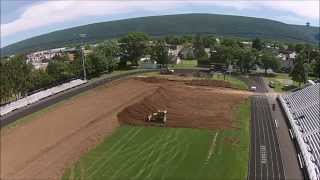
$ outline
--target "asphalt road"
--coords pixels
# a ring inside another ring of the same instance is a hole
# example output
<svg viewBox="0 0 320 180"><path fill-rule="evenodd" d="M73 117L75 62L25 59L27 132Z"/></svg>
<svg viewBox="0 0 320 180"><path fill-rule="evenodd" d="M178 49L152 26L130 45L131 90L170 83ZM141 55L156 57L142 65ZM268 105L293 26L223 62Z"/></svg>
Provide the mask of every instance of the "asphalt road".
<svg viewBox="0 0 320 180"><path fill-rule="evenodd" d="M142 70L144 69L137 71L129 71L128 73L115 75L108 75L88 81L88 83L79 86L65 91L54 95L22 108L18 109L3 116L0 116L0 127L2 127L11 123L17 120L18 119L35 112L52 105L60 101L67 99L80 93L96 87L103 84L110 82L114 80L125 78L131 75L148 72L154 71L156 70Z"/></svg>

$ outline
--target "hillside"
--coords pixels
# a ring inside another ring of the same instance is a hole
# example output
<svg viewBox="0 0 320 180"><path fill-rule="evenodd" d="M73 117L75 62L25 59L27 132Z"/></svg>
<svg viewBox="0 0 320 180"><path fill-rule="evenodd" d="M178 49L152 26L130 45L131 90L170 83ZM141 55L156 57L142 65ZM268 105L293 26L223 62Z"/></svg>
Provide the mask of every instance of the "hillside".
<svg viewBox="0 0 320 180"><path fill-rule="evenodd" d="M118 37L133 31L140 31L145 32L153 36L178 35L199 33L206 34L212 34L220 36L229 36L247 38L261 37L261 38L278 40L281 41L298 42L319 43L319 27L309 27L294 25L290 25L283 23L266 19L225 15L203 14L181 14L179 15L175 15L155 16L129 19L114 21L91 24L53 32L21 41L2 48L2 55L6 55L16 53L20 53L38 49L43 49L59 47L70 44L80 43L81 41L78 34L85 33L89 36L83 41L88 42L95 42Z"/></svg>

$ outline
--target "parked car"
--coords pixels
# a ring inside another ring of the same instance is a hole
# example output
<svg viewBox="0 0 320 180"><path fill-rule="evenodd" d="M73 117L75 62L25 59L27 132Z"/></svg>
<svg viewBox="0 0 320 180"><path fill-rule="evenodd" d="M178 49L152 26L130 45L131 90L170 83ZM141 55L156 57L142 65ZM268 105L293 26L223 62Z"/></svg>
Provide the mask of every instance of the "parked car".
<svg viewBox="0 0 320 180"><path fill-rule="evenodd" d="M275 87L275 83L273 81L269 81L269 86L270 88L274 88Z"/></svg>
<svg viewBox="0 0 320 180"><path fill-rule="evenodd" d="M256 91L256 86L251 86L250 89L252 91Z"/></svg>

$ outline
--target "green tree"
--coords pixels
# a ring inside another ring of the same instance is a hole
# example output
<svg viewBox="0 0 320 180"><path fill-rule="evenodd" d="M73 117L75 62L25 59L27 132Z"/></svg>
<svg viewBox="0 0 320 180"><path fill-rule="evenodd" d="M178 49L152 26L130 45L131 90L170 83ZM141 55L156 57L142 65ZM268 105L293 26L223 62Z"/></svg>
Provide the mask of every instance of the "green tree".
<svg viewBox="0 0 320 180"><path fill-rule="evenodd" d="M305 48L304 44L296 44L294 50L298 53L302 53L303 52Z"/></svg>
<svg viewBox="0 0 320 180"><path fill-rule="evenodd" d="M138 60L144 55L146 47L147 47L148 40L150 39L148 35L142 32L132 32L120 39L121 55L120 67L121 66L126 66L127 62L128 61L129 61L134 65L138 65Z"/></svg>
<svg viewBox="0 0 320 180"><path fill-rule="evenodd" d="M193 41L193 36L189 35L183 35L180 39L181 43L183 44L188 43L192 43Z"/></svg>
<svg viewBox="0 0 320 180"><path fill-rule="evenodd" d="M56 60L51 60L48 65L47 67L47 71L49 75L53 78L53 80L57 82L66 80L71 78L74 77L74 74L71 67L70 63L68 62Z"/></svg>
<svg viewBox="0 0 320 180"><path fill-rule="evenodd" d="M194 55L196 59L201 59L199 58L203 59L208 58L208 56L206 52L205 53L205 48L203 42L203 40L200 35L197 35L195 39L195 42L193 44L194 51Z"/></svg>
<svg viewBox="0 0 320 180"><path fill-rule="evenodd" d="M183 43L181 39L182 38L180 38L176 36L166 36L165 39L166 43L169 44L175 45L179 45Z"/></svg>
<svg viewBox="0 0 320 180"><path fill-rule="evenodd" d="M257 49L259 51L261 51L263 48L263 44L261 40L259 39L261 38L255 38L252 43L252 48Z"/></svg>
<svg viewBox="0 0 320 180"><path fill-rule="evenodd" d="M304 55L298 55L297 59L292 71L291 71L290 75L294 81L299 82L299 86L301 86L301 83L305 83L307 80L307 75L306 70L304 64L304 59L305 59Z"/></svg>
<svg viewBox="0 0 320 180"><path fill-rule="evenodd" d="M245 73L249 72L249 71L255 63L255 57L254 53L250 50L246 49L239 49L236 53L237 65L239 66L240 70L240 72Z"/></svg>
<svg viewBox="0 0 320 180"><path fill-rule="evenodd" d="M312 71L314 76L318 77L320 80L320 57L316 58L318 59L315 59L311 65Z"/></svg>
<svg viewBox="0 0 320 180"><path fill-rule="evenodd" d="M303 54L304 52L307 58L309 64L310 62L311 64L311 54L313 50L313 47L309 44L305 44L303 50Z"/></svg>
<svg viewBox="0 0 320 180"><path fill-rule="evenodd" d="M289 45L288 43L288 50L290 51L294 51L295 49L295 45L290 43Z"/></svg>
<svg viewBox="0 0 320 180"><path fill-rule="evenodd" d="M99 58L102 62L105 67L104 71L105 70L109 70L107 71L112 72L116 66L117 62L117 58L120 54L120 48L116 42L114 41L107 41L101 44L100 44L94 49L93 54L96 54L97 58Z"/></svg>
<svg viewBox="0 0 320 180"><path fill-rule="evenodd" d="M228 47L234 47L232 48L236 47L239 47L239 44L237 40L230 38L224 38L221 44L222 45Z"/></svg>
<svg viewBox="0 0 320 180"><path fill-rule="evenodd" d="M12 93L13 88L12 85L13 85L12 81L10 81L9 73L9 69L7 61L3 59L1 59L0 62L0 104L7 102L12 95L13 91Z"/></svg>
<svg viewBox="0 0 320 180"><path fill-rule="evenodd" d="M165 65L169 63L169 59L168 50L164 41L159 41L157 42L156 42L155 46L152 47L151 54L151 59L156 61L158 64Z"/></svg>
<svg viewBox="0 0 320 180"><path fill-rule="evenodd" d="M260 60L262 66L265 70L265 74L267 74L267 69L269 69L269 68L273 70L273 71L277 71L278 70L280 66L280 62L279 61L276 57L271 54L265 52L261 57Z"/></svg>
<svg viewBox="0 0 320 180"><path fill-rule="evenodd" d="M32 88L30 90L32 91L47 87L53 82L53 78L46 72L48 71L43 70L39 69L41 70L33 70L31 75L32 83Z"/></svg>
<svg viewBox="0 0 320 180"><path fill-rule="evenodd" d="M26 95L32 85L31 79L32 65L27 63L25 59L26 59L25 56L21 55L16 55L16 56L8 61L9 76L9 80L12 81L12 90L16 97L19 98L22 96Z"/></svg>
<svg viewBox="0 0 320 180"><path fill-rule="evenodd" d="M203 38L203 44L205 48L214 48L216 45L217 44L216 39L213 35L209 35L204 37Z"/></svg>
<svg viewBox="0 0 320 180"><path fill-rule="evenodd" d="M217 46L213 52L211 54L210 61L213 63L221 63L227 65L232 64L235 55L235 51L238 51L236 50L240 48L238 47L230 47L222 45L221 46Z"/></svg>

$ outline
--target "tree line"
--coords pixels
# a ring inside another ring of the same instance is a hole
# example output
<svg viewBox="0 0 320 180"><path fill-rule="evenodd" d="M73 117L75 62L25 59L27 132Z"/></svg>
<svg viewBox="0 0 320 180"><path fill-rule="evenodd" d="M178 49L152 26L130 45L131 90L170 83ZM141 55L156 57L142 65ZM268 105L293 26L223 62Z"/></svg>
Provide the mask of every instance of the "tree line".
<svg viewBox="0 0 320 180"><path fill-rule="evenodd" d="M221 43L214 42L209 46L204 42L207 42L207 36L202 37L198 34L194 39L193 45L195 57L200 65L219 64L224 64L225 66L234 65L239 67L241 73L246 73L256 65L263 68L266 74L268 69L271 69L277 73L280 69L280 59L276 56L277 54L266 48L266 42L263 42L261 39L257 38L252 41L252 46L248 48L243 45L238 39L224 38ZM306 83L310 75L316 78L320 78L320 53L319 48L314 47L309 44L288 44L287 51L297 53L294 63L293 68L289 70L289 74L295 82ZM279 51L285 51L284 44L273 42L275 43L269 43L273 48L277 47ZM210 58L205 51L206 47L210 47Z"/></svg>
<svg viewBox="0 0 320 180"><path fill-rule="evenodd" d="M9 59L2 59L0 62L0 104L2 104L18 99L36 91L42 90L70 80L74 78L82 78L84 77L82 53L81 48L75 55L75 59L71 62L67 56L57 56L50 60L46 69L34 69L33 64L27 63L25 55L17 55ZM150 54L152 59L153 59L160 64L168 64L168 49L164 40L157 40L150 46L150 38L146 33L134 32L123 37L117 41L112 40L103 42L94 47L87 45L84 48L85 51L90 51L85 57L85 69L88 79L96 77L104 73L109 73L117 69L126 69L128 65L137 65L140 58L146 54Z"/></svg>
<svg viewBox="0 0 320 180"><path fill-rule="evenodd" d="M219 41L214 35L194 36L189 35L179 36L170 36L159 38L152 38L146 34L141 32L132 32L117 40L111 40L100 43L94 47L87 45L84 47L85 51L92 51L85 56L85 70L89 79L104 73L109 73L117 69L125 69L129 66L137 66L141 57L149 54L151 59L159 64L164 65L171 63L171 58L169 52L168 44L173 45L182 45L193 49L193 55L198 60L198 64L205 65L216 63L227 65L236 65L242 73L247 73L257 64L266 70L270 68L275 71L279 71L279 59L273 54L265 50L266 43L258 38L254 39L250 48L244 46L240 39L230 38L224 38ZM5 103L27 95L32 92L53 86L73 78L83 78L84 74L83 70L81 49L76 54L74 61L68 60L67 56L55 57L49 61L47 68L43 70L34 69L32 65L26 62L24 55L17 55L7 60L0 60L0 102ZM287 50L295 50L298 54L294 66L290 74L295 81L300 82L305 82L309 74L320 78L320 58L319 51L314 51L314 47L307 44L299 44L293 45L289 44ZM273 43L273 45L283 48L284 44ZM210 49L210 57L205 50L206 47Z"/></svg>

